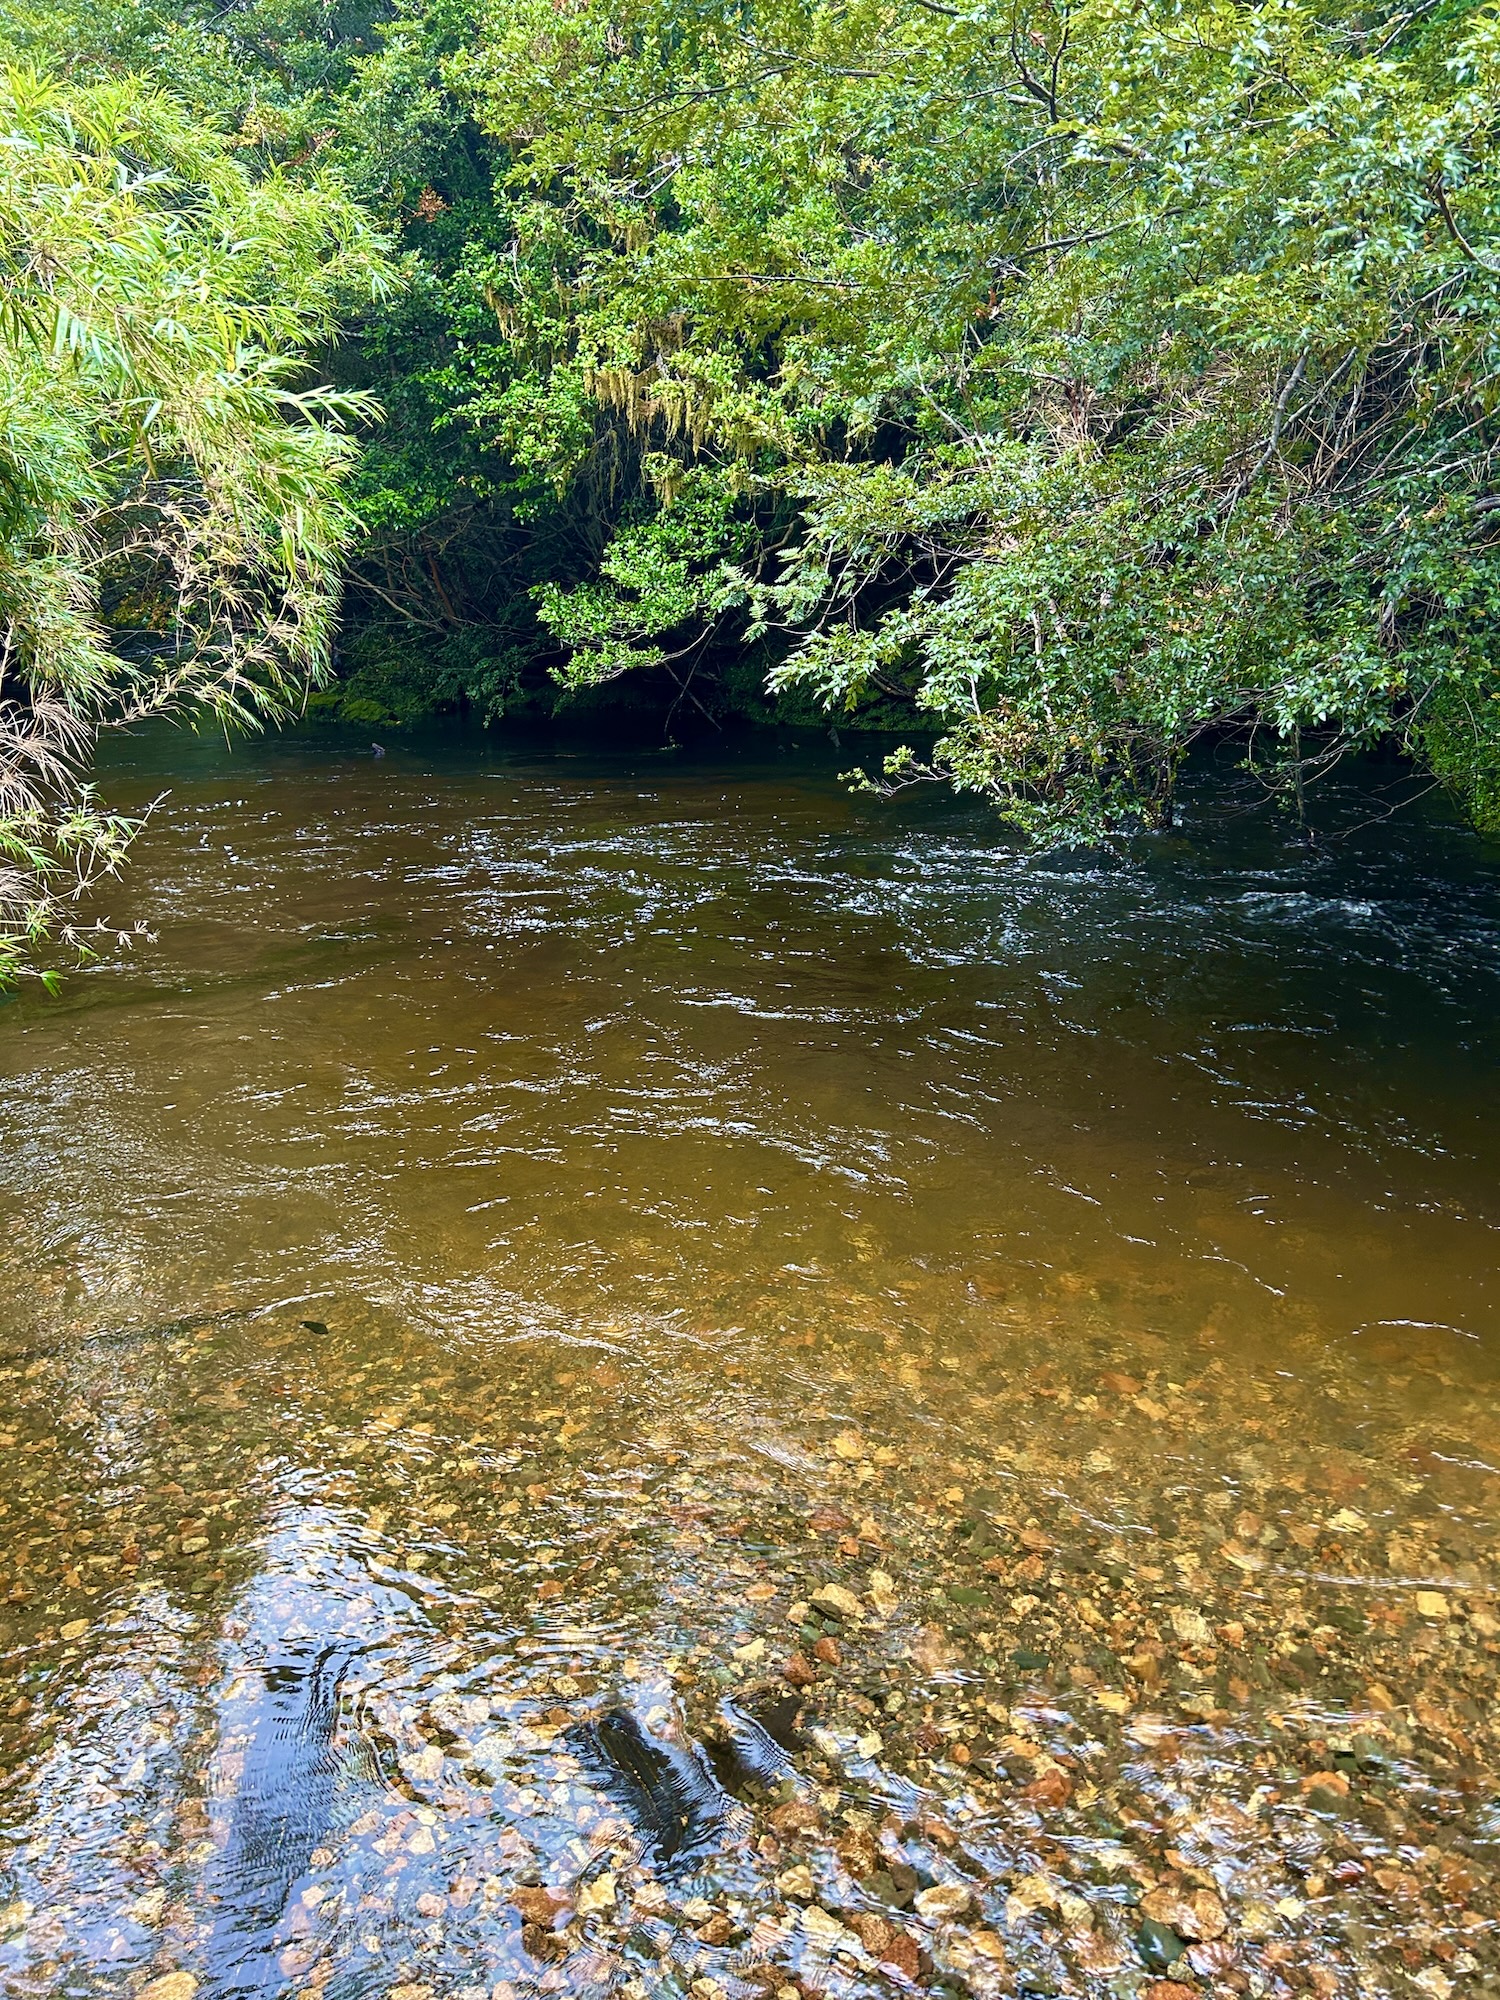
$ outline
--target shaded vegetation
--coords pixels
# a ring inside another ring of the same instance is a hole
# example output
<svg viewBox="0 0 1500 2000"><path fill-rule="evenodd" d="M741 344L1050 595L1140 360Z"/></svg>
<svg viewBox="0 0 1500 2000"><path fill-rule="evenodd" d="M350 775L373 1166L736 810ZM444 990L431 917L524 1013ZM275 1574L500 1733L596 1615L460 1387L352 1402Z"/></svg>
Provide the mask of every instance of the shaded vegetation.
<svg viewBox="0 0 1500 2000"><path fill-rule="evenodd" d="M1224 4L768 0L702 9L642 0L405 0L391 9L260 0L238 8L31 6L5 29L16 63L70 62L69 103L120 92L152 107L142 158L278 221L263 251L206 261L184 210L160 256L245 326L246 378L287 450L321 454L300 577L346 588L338 683L312 700L375 724L450 705L485 718L626 697L682 722L780 710L900 729L910 737L873 783L936 778L983 793L1036 838L1077 839L1170 819L1176 773L1197 739L1230 730L1291 803L1350 747L1389 742L1427 766L1483 825L1500 823L1496 403L1500 263L1494 121L1500 18L1494 5ZM87 537L146 461L99 438L74 458L90 488L61 497L62 513ZM356 459L331 428L334 404L290 406L284 354L322 357L296 380L379 401ZM320 679L327 645L324 607L287 657L293 682ZM139 589L99 598L96 615L129 634ZM295 505L267 501L289 553L304 531ZM348 279L379 266L372 231L390 245L384 291ZM72 147L73 164L121 157L109 136ZM103 196L85 226L104 245L118 225ZM198 611L164 651L196 658ZM11 221L9 260L26 264L28 222ZM54 346L55 317L11 339ZM7 121L34 116L12 89Z"/></svg>

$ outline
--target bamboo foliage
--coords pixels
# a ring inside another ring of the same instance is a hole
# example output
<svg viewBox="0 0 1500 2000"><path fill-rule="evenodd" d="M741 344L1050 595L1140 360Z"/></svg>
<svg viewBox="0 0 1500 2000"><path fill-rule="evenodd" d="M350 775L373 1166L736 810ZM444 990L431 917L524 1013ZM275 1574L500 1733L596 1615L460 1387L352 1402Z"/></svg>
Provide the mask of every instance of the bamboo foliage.
<svg viewBox="0 0 1500 2000"><path fill-rule="evenodd" d="M140 82L70 88L35 70L0 69L0 980L15 976L51 946L82 943L71 911L85 887L119 867L136 827L99 805L88 779L98 734L156 714L209 714L230 725L282 714L326 671L342 565L355 525L339 490L354 447L349 427L371 406L314 384L300 355L329 332L356 292L381 283L379 247L353 209L331 189L248 175L221 138Z"/></svg>

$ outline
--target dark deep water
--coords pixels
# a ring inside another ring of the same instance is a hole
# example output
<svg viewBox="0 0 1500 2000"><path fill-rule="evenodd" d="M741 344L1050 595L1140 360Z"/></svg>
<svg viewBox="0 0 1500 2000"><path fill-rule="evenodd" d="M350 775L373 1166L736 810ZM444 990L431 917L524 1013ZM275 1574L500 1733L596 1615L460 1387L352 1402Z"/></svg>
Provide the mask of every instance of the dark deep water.
<svg viewBox="0 0 1500 2000"><path fill-rule="evenodd" d="M824 748L701 756L430 741L370 756L311 733L234 751L157 737L115 750L106 789L123 806L170 786L110 914L155 929L65 989L0 1006L0 1648L0 1990L25 1996L684 1994L1127 1993L1161 1975L1202 1991L1432 1994L1496 1985L1495 1572L1500 855L1426 802L1382 826L1391 772L1358 773L1326 803L1317 847L1205 778L1180 835L1101 854L1023 857L977 805L849 798Z"/></svg>

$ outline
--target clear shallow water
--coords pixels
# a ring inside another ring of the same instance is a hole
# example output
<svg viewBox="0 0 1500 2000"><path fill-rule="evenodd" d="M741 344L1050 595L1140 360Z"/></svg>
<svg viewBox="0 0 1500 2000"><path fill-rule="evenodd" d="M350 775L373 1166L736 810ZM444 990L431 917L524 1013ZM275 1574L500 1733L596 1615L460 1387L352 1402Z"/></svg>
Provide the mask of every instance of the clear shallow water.
<svg viewBox="0 0 1500 2000"><path fill-rule="evenodd" d="M851 800L805 749L762 761L418 746L375 761L309 738L216 753L150 743L126 751L109 789L123 803L172 783L116 908L157 931L47 1000L0 1008L3 1643L3 1978L19 1993L412 1993L885 1991L1124 1992L1155 1977L1226 1990L1430 1990L1494 1970L1495 1398L1497 856L1431 814L1304 848L1205 789L1189 835L1111 856L1020 858L980 810ZM587 1731L620 1710L658 1746L717 1742L714 1784L686 1854L663 1856L642 1800ZM795 1683L805 1710L784 1769L760 1785L733 1761L734 1716ZM1330 832L1383 808L1371 779L1329 803Z"/></svg>

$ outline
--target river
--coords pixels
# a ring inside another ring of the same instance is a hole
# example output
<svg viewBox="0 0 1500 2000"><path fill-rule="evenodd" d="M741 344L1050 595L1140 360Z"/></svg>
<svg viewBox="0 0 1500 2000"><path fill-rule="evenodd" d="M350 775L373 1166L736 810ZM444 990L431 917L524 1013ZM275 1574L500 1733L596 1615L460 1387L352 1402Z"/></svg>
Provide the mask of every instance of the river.
<svg viewBox="0 0 1500 2000"><path fill-rule="evenodd" d="M90 971L0 1007L0 1987L11 1994L511 2000L535 1993L738 2000L879 1994L1413 1994L1496 1990L1499 1411L1496 1402L1500 856L1425 800L1389 821L1397 773L1358 772L1324 802L1315 846L1221 775L1196 781L1180 832L1105 854L1025 856L976 803L850 797L826 744L685 756L620 745L412 740L385 755L325 731L226 748L152 736L113 749L108 796L132 806L163 790Z"/></svg>

